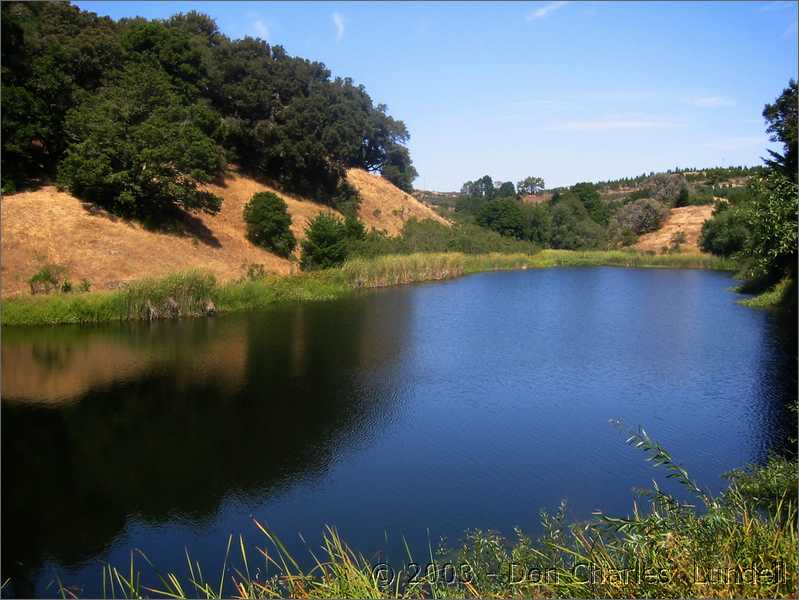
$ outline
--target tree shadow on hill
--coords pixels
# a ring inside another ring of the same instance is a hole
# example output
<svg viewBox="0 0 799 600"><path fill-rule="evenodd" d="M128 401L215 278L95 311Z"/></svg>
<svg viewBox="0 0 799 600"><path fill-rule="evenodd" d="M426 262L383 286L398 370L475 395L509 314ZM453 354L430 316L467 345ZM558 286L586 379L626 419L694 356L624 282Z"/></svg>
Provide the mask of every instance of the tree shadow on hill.
<svg viewBox="0 0 799 600"><path fill-rule="evenodd" d="M222 244L209 227L197 216L181 209L175 208L144 219L116 214L97 204L87 201L81 201L82 208L93 216L100 216L113 222L136 223L142 225L147 231L191 238L211 247L220 248Z"/></svg>

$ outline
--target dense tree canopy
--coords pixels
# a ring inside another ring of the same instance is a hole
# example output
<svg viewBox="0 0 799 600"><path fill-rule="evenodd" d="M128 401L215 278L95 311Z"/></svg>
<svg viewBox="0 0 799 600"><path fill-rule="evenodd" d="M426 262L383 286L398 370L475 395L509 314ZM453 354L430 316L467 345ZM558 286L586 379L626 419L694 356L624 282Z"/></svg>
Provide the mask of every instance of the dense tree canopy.
<svg viewBox="0 0 799 600"><path fill-rule="evenodd" d="M3 190L11 190L31 178L58 171L61 183L77 193L113 208L136 206L136 211L172 204L187 208L215 209L215 201L198 193L197 185L218 174L228 159L255 176L272 180L287 188L333 204L353 196L344 184L345 169L355 166L379 173L408 191L416 174L406 144L410 136L405 125L387 114L387 106L374 104L364 88L345 78L333 78L323 64L288 55L281 47L251 38L232 40L220 33L213 19L193 11L164 20L125 19L115 22L65 3L2 3Z"/></svg>

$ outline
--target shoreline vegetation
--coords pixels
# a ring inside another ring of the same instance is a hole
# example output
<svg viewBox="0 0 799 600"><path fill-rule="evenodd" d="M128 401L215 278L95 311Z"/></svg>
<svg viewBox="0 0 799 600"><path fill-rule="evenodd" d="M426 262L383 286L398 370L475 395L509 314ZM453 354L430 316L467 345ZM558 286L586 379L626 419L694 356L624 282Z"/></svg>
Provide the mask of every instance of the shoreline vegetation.
<svg viewBox="0 0 799 600"><path fill-rule="evenodd" d="M379 256L371 258L352 258L339 268L300 273L284 276L256 273L240 280L220 283L210 274L199 271L189 271L155 279L142 279L112 291L58 293L7 298L2 301L2 326L50 325L204 316L219 313L259 310L278 303L338 299L359 290L454 278L479 272L558 267L610 266L640 268L690 268L735 271L738 265L732 260L711 255L681 254L658 255L623 251L576 251L547 249L531 254L503 254L421 253Z"/></svg>
<svg viewBox="0 0 799 600"><path fill-rule="evenodd" d="M534 541L517 527L512 541L493 531L469 530L456 548L441 546L424 557L413 557L406 543L407 556L402 567L372 560L350 548L333 527L325 528L319 549L310 549L313 567L304 568L275 535L255 519L254 524L268 542L252 556L242 535L228 538L224 561L207 580L199 563L193 562L187 549L185 574L160 572L142 550L131 551L130 564L120 569L107 563L102 568L102 597L295 598L505 598L654 597L795 598L797 572L797 473L793 460L772 456L766 464L728 472L729 487L716 497L706 491L643 429L630 432L626 443L645 452L647 460L686 490L694 504L684 503L654 484L652 489L639 491L630 515L619 517L597 512L588 522L568 523L564 501L555 514L540 513L543 534ZM55 581L62 598L78 598L82 591Z"/></svg>

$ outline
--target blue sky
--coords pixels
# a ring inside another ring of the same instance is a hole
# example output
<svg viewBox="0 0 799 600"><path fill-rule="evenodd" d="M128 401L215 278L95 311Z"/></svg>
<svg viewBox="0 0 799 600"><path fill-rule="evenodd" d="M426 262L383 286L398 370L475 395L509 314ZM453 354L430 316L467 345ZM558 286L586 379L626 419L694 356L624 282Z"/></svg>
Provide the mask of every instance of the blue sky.
<svg viewBox="0 0 799 600"><path fill-rule="evenodd" d="M387 104L391 115L404 120L411 132L410 151L420 175L414 186L425 189L458 190L464 181L488 174L496 179L516 181L528 175L543 176L549 187L637 174L679 166L758 164L768 142L761 114L763 105L777 97L791 77L797 78L797 2L509 2L505 3L325 2L80 2L78 7L115 18L137 15L155 19L194 9L213 16L224 33L234 38L253 36L284 46L289 53L324 62L334 75L348 76L365 85L374 101Z"/></svg>

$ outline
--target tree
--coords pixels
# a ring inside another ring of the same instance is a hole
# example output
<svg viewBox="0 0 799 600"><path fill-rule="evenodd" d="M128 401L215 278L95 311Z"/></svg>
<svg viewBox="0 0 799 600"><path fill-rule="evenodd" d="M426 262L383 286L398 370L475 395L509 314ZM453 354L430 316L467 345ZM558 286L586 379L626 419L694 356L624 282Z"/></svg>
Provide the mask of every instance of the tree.
<svg viewBox="0 0 799 600"><path fill-rule="evenodd" d="M132 64L118 78L91 95L86 95L81 103L68 112L64 128L71 143L58 170L59 184L77 196L100 204L115 212L147 219L160 218L175 208L218 212L222 199L202 189L201 185L221 174L225 163L224 153L212 137L220 122L215 114L202 104L188 104L177 94L165 72L154 66Z"/></svg>
<svg viewBox="0 0 799 600"><path fill-rule="evenodd" d="M650 197L673 206L684 186L683 177L673 174L661 174L652 177L647 187L650 189Z"/></svg>
<svg viewBox="0 0 799 600"><path fill-rule="evenodd" d="M292 253L296 245L296 240L290 228L292 220L287 210L287 206L284 200L272 192L260 192L253 195L245 207L243 213L244 220L247 225L247 236L255 244L271 250L280 256L287 257Z"/></svg>
<svg viewBox="0 0 799 600"><path fill-rule="evenodd" d="M750 261L749 271L752 276L779 276L787 272L795 279L797 268L797 214L799 209L797 197L797 185L777 167L773 171L754 179L752 183L754 194L753 201L745 206L745 219L750 232L748 241L741 254Z"/></svg>
<svg viewBox="0 0 799 600"><path fill-rule="evenodd" d="M680 191L675 202L675 207L684 207L689 205L690 201L690 195L689 191L687 187L683 186Z"/></svg>
<svg viewBox="0 0 799 600"><path fill-rule="evenodd" d="M526 230L524 216L519 205L515 200L507 198L501 198L484 204L477 216L477 223L482 226L497 232L502 235L519 239L524 239Z"/></svg>
<svg viewBox="0 0 799 600"><path fill-rule="evenodd" d="M722 256L731 256L739 252L746 246L749 236L749 228L747 223L745 211L735 205L731 207L724 203L718 205L714 211L713 217L705 222L702 227L699 239L699 246L703 251Z"/></svg>
<svg viewBox="0 0 799 600"><path fill-rule="evenodd" d="M520 195L533 195L537 194L545 189L545 183L543 178L531 176L529 176L518 182L516 188Z"/></svg>
<svg viewBox="0 0 799 600"><path fill-rule="evenodd" d="M645 197L625 205L615 212L611 220L608 229L609 236L614 243L624 245L629 245L635 242L639 235L658 230L669 214L669 209L664 203Z"/></svg>
<svg viewBox="0 0 799 600"><path fill-rule="evenodd" d="M578 250L599 248L605 246L605 233L602 227L590 218L584 205L573 192L561 194L559 201L552 208L551 244L553 248Z"/></svg>
<svg viewBox="0 0 799 600"><path fill-rule="evenodd" d="M797 132L797 105L799 101L799 95L797 91L797 82L791 78L788 85L774 103L766 105L762 114L768 124L767 130L772 141L782 143L784 148L782 154L769 150L771 158L764 161L768 166L778 169L796 183L799 164L798 160L799 154L797 147L799 136Z"/></svg>
<svg viewBox="0 0 799 600"><path fill-rule="evenodd" d="M495 182L495 197L500 198L516 198L516 190L512 182L508 181L509 182Z"/></svg>
<svg viewBox="0 0 799 600"><path fill-rule="evenodd" d="M348 238L346 224L331 213L321 212L310 221L305 231L305 238L302 242L301 268L306 271L329 268L339 266L346 260Z"/></svg>
<svg viewBox="0 0 799 600"><path fill-rule="evenodd" d="M522 206L525 222L525 231L524 238L540 246L547 247L550 243L551 239L552 217L549 207L546 204L540 203L539 204L527 205Z"/></svg>
<svg viewBox="0 0 799 600"><path fill-rule="evenodd" d="M584 205L590 218L601 225L607 225L610 217L610 211L608 205L602 199L594 184L587 182L584 182L573 185L570 189Z"/></svg>

